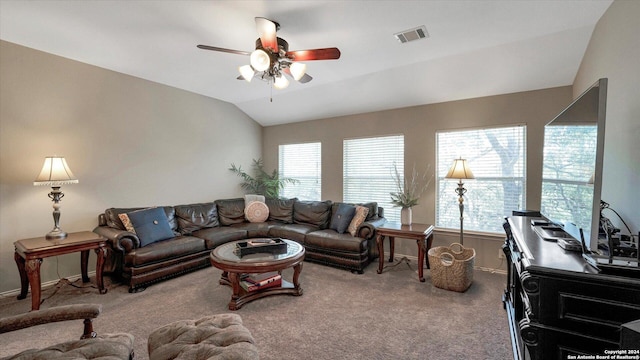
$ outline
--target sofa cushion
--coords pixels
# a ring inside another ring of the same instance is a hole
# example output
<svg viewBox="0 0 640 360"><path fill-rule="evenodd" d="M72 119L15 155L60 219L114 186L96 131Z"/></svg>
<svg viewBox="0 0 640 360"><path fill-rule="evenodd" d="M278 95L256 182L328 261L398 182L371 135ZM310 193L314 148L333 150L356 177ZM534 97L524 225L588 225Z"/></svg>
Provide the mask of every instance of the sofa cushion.
<svg viewBox="0 0 640 360"><path fill-rule="evenodd" d="M285 225L274 226L270 228L269 233L270 237L282 238L292 240L302 244L304 244L305 239L305 235L313 231L319 230L314 226L306 224L283 224Z"/></svg>
<svg viewBox="0 0 640 360"><path fill-rule="evenodd" d="M185 205L180 205L175 207L176 216L179 230L181 234L186 235L203 228L210 228L219 226L217 207L213 201L209 203L204 203Z"/></svg>
<svg viewBox="0 0 640 360"><path fill-rule="evenodd" d="M247 230L227 226L227 227L206 228L194 232L193 235L194 236L201 238L205 240L205 244L207 249L212 249L220 245L231 241L240 240L247 238Z"/></svg>
<svg viewBox="0 0 640 360"><path fill-rule="evenodd" d="M349 223L348 231L352 236L356 236L357 234L358 229L362 223L366 220L368 212L369 212L369 208L362 206L358 205L357 207L356 205L356 210L353 218L350 224Z"/></svg>
<svg viewBox="0 0 640 360"><path fill-rule="evenodd" d="M168 259L175 258L206 250L205 245L205 240L197 237L185 236L179 236L167 241L160 241L141 248L135 249L125 255L125 266L139 266L152 263L165 261Z"/></svg>
<svg viewBox="0 0 640 360"><path fill-rule="evenodd" d="M242 223L231 225L232 228L242 230L247 230L247 238L269 237L269 232L270 228L280 223L274 222L260 222L258 223Z"/></svg>
<svg viewBox="0 0 640 360"><path fill-rule="evenodd" d="M330 229L336 230L340 234L345 233L349 226L355 214L356 207L351 205L345 204L340 204L337 209L335 213L331 218Z"/></svg>
<svg viewBox="0 0 640 360"><path fill-rule="evenodd" d="M331 201L295 201L293 208L294 211L293 218L295 224L309 224L317 227L320 229L325 229L329 227L329 223L332 211Z"/></svg>
<svg viewBox="0 0 640 360"><path fill-rule="evenodd" d="M257 201L253 201L247 205L245 209L245 217L249 222L254 223L264 222L268 219L269 213L269 209L267 205L263 202Z"/></svg>
<svg viewBox="0 0 640 360"><path fill-rule="evenodd" d="M305 241L305 246L310 246L315 248L319 248L359 253L367 248L367 240L357 237L352 237L349 233L339 234L335 231L330 229L315 231L306 234Z"/></svg>
<svg viewBox="0 0 640 360"><path fill-rule="evenodd" d="M220 224L224 226L228 226L236 223L240 223L245 222L244 210L245 206L243 198L236 198L234 199L228 199L216 200L215 202L217 206L218 215Z"/></svg>
<svg viewBox="0 0 640 360"><path fill-rule="evenodd" d="M278 221L287 224L293 223L293 208L294 204L297 200L297 198L292 198L290 199L266 199L265 202L269 209L269 214L268 221Z"/></svg>
<svg viewBox="0 0 640 360"><path fill-rule="evenodd" d="M162 208L148 208L150 209L139 210L128 213L127 214L131 222L140 241L140 246L143 247L147 245L174 237L174 234L168 222L165 212Z"/></svg>

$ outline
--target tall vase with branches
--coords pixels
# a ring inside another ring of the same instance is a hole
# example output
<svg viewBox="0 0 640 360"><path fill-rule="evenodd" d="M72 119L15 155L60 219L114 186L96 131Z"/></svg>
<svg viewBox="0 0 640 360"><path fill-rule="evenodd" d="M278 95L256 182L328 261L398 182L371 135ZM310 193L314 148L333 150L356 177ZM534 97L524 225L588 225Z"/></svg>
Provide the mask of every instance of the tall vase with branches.
<svg viewBox="0 0 640 360"><path fill-rule="evenodd" d="M278 198L281 191L287 183L294 184L298 183L298 180L286 177L281 177L275 168L271 173L265 172L263 159L254 159L252 165L254 175L251 175L246 172L240 167L232 163L229 169L244 180L240 185L247 193L254 194L263 195L267 198Z"/></svg>
<svg viewBox="0 0 640 360"><path fill-rule="evenodd" d="M432 174L427 180L427 174L430 169L430 165L428 165L424 173L420 175L414 163L411 175L408 179L401 175L396 164L394 162L392 175L395 183L396 191L390 193L391 198L391 202L394 206L402 208L401 213L401 222L404 226L412 223L412 207L418 204L419 199L429 186L433 178Z"/></svg>

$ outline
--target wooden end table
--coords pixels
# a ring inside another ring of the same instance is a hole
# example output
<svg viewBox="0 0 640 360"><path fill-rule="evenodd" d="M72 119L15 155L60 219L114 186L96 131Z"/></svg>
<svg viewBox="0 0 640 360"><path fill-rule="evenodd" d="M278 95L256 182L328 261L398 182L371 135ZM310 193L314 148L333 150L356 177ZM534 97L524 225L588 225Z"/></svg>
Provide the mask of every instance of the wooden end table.
<svg viewBox="0 0 640 360"><path fill-rule="evenodd" d="M433 225L414 223L407 225L403 225L392 222L388 222L376 229L377 234L376 241L379 254L379 267L376 273L381 274L384 267L384 236L389 237L390 245L390 253L389 262L394 262L394 257L395 237L416 240L418 248L418 275L420 282L425 282L422 263L425 262L427 268L430 268L427 252L432 247L433 237Z"/></svg>
<svg viewBox="0 0 640 360"><path fill-rule="evenodd" d="M100 295L106 293L103 281L103 268L106 255L106 239L90 231L70 233L63 239L48 240L44 237L39 237L19 240L14 242L15 250L14 257L21 277L21 291L18 300L25 299L30 285L32 293L32 310L38 310L40 306L41 294L41 283L40 268L43 258L77 252L81 252L81 267L82 279L84 283L90 282L87 271L89 251L93 249L97 253L96 280Z"/></svg>
<svg viewBox="0 0 640 360"><path fill-rule="evenodd" d="M213 266L224 271L218 283L232 287L232 296L227 308L233 311L240 309L246 303L267 296L283 294L298 296L303 295L303 290L300 285L299 280L305 254L305 248L300 244L291 240L283 239L287 244L287 253L279 254L258 253L240 257L234 252L237 243L247 240L234 241L218 246L211 252L210 259ZM241 288L240 279L242 274L256 273L279 272L290 267L294 268L293 284L282 279L282 285L249 292Z"/></svg>

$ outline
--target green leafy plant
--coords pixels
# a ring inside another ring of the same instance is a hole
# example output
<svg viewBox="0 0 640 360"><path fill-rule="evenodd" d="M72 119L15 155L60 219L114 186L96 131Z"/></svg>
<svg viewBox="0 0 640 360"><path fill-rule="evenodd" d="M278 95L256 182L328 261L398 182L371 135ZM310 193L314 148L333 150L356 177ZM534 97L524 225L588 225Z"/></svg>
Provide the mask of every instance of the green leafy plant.
<svg viewBox="0 0 640 360"><path fill-rule="evenodd" d="M394 162L392 174L397 191L390 193L391 198L391 202L394 206L404 208L410 208L418 204L418 201L424 192L429 186L433 178L432 174L427 181L427 173L430 169L430 165L428 165L426 171L420 176L414 164L410 179L405 179L400 173L395 163Z"/></svg>
<svg viewBox="0 0 640 360"><path fill-rule="evenodd" d="M292 178L280 177L279 173L275 169L270 173L264 170L264 163L262 159L254 159L253 162L252 167L254 175L253 176L244 171L241 167L232 163L229 169L241 178L243 179L241 186L247 193L254 194L263 195L267 198L278 198L280 192L287 183L294 184L298 183L298 180Z"/></svg>

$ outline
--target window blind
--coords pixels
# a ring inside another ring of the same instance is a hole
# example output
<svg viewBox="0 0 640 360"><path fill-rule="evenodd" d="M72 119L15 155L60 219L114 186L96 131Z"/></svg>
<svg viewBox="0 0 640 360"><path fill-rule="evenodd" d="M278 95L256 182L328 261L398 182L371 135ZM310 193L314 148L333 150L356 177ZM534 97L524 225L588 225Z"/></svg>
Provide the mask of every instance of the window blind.
<svg viewBox="0 0 640 360"><path fill-rule="evenodd" d="M489 232L503 232L502 224L505 216L511 216L512 210L525 209L526 149L526 126L491 128L436 133L437 168L436 227L459 229L460 223L458 196L455 191L458 180L444 178L454 159L462 157L467 159L468 164L475 177L475 180L462 180L467 191L464 197L464 229Z"/></svg>
<svg viewBox="0 0 640 360"><path fill-rule="evenodd" d="M321 142L315 142L313 143L307 143L279 145L279 175L282 177L289 177L297 180L297 184L286 183L280 195L289 198L297 197L301 200L321 200Z"/></svg>
<svg viewBox="0 0 640 360"><path fill-rule="evenodd" d="M404 174L404 135L394 135L392 136L352 139L344 139L343 144L343 202L360 203L374 201L384 208L385 217L392 221L400 221L400 209L393 206L390 201L390 193L395 191L395 184L393 178L393 165L396 164L400 174Z"/></svg>

